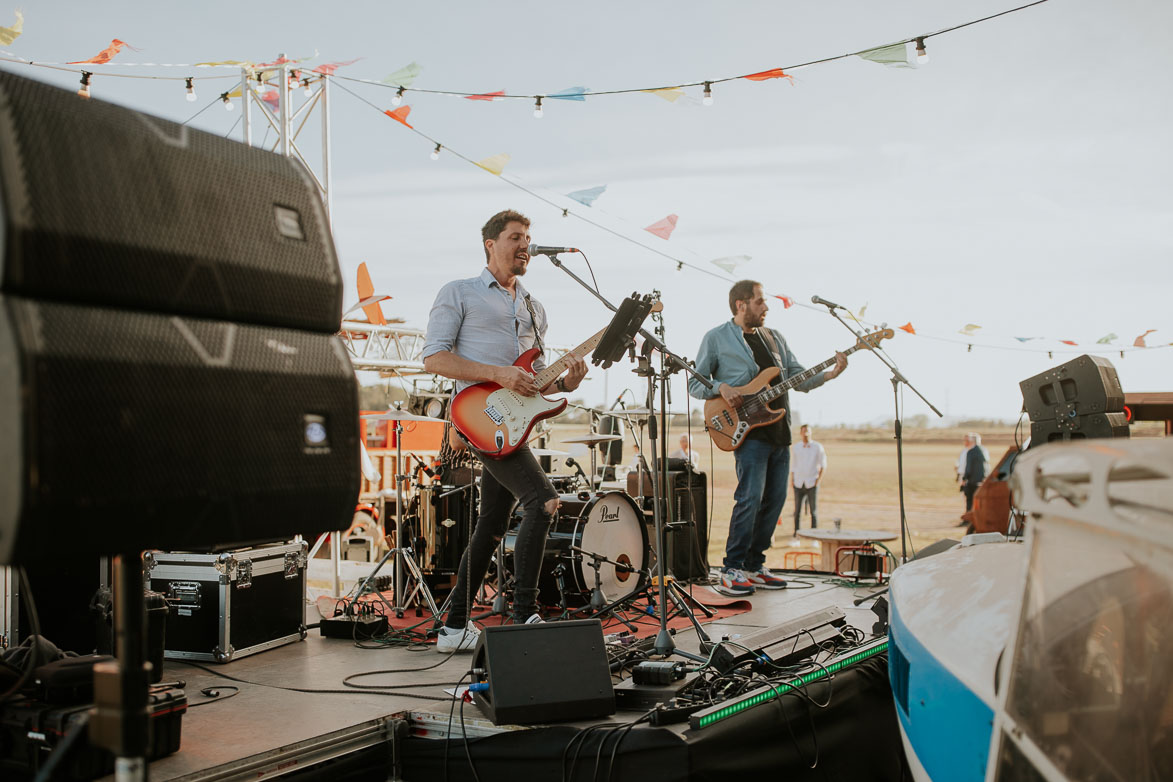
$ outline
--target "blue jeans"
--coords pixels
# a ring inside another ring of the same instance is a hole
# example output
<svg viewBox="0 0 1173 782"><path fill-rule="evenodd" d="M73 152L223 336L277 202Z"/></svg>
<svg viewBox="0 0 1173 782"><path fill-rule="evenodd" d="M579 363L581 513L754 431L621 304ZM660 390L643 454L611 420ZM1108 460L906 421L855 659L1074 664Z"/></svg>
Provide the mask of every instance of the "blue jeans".
<svg viewBox="0 0 1173 782"><path fill-rule="evenodd" d="M735 468L738 484L734 494L734 504L723 565L727 569L738 569L752 572L760 569L765 564L765 555L787 496L789 475L790 452L787 446L776 447L763 440L749 439L735 453Z"/></svg>

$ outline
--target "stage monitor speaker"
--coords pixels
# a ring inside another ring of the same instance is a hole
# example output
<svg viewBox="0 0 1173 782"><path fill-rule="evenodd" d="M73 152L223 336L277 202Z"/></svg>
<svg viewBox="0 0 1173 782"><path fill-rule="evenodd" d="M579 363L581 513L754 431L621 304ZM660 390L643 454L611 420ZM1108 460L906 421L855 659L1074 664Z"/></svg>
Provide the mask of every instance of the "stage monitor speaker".
<svg viewBox="0 0 1173 782"><path fill-rule="evenodd" d="M79 100L75 92L0 72L0 219L3 223L2 291L22 296L335 333L341 321L342 283L336 253L322 201L305 167L279 155L98 100Z"/></svg>
<svg viewBox="0 0 1173 782"><path fill-rule="evenodd" d="M1094 438L1130 437L1130 430L1125 413L1096 413L1055 420L1031 421L1031 447L1057 441L1080 440Z"/></svg>
<svg viewBox="0 0 1173 782"><path fill-rule="evenodd" d="M704 474L686 470L678 472L669 472L669 499L668 520L682 525L667 533L667 547L666 564L669 573L679 579L708 578L709 566L707 554L708 542L706 481Z"/></svg>
<svg viewBox="0 0 1173 782"><path fill-rule="evenodd" d="M1025 409L1032 422L1060 420L1096 413L1118 413L1123 411L1124 394L1115 368L1106 358L1084 355L1020 382Z"/></svg>
<svg viewBox="0 0 1173 782"><path fill-rule="evenodd" d="M0 74L0 284L0 563L50 562L61 545L106 555L153 548L174 550L231 548L347 527L359 488L359 433L356 379L337 332L341 306L339 268L320 200L299 166L284 158L7 74Z"/></svg>
<svg viewBox="0 0 1173 782"><path fill-rule="evenodd" d="M487 689L476 694L476 704L494 724L528 724L603 717L615 713L616 706L601 623L596 619L521 625L488 626L483 629L473 657L472 668L482 670Z"/></svg>

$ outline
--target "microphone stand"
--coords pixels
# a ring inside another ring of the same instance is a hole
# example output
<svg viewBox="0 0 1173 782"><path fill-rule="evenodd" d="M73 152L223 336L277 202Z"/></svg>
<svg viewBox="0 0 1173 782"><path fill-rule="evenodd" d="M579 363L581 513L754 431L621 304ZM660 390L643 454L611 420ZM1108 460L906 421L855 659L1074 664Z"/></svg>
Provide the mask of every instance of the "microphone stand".
<svg viewBox="0 0 1173 782"><path fill-rule="evenodd" d="M697 662L706 662L706 658L677 649L667 629L667 607L671 598L665 570L666 543L664 521L667 475L666 441L661 435L659 443L661 454L657 454L657 431L654 406L656 383L660 383L660 430L666 431L667 419L666 415L667 407L666 391L667 379L673 372L684 369L711 391L713 384L695 371L688 361L668 350L662 341L641 326L636 332L645 338L644 353L636 373L647 377L648 389L649 431L653 461L653 511L658 550L656 558L660 592L659 609L660 628L653 649L656 654L665 656L674 653ZM562 263L554 253L546 253L550 261L588 291L612 312L618 314L619 309ZM681 605L692 620L703 646L712 643L683 601ZM646 356L652 348L660 352L660 370L658 374Z"/></svg>
<svg viewBox="0 0 1173 782"><path fill-rule="evenodd" d="M895 365L884 354L878 346L867 349L890 370L894 397L894 436L897 446L899 515L901 536L901 564L907 562L907 540L908 536L904 494L903 473L902 426L899 386L902 383L914 392L939 418L944 416L916 387L911 384ZM830 314L859 340L862 336L835 311L843 308L824 300L814 302L824 304Z"/></svg>

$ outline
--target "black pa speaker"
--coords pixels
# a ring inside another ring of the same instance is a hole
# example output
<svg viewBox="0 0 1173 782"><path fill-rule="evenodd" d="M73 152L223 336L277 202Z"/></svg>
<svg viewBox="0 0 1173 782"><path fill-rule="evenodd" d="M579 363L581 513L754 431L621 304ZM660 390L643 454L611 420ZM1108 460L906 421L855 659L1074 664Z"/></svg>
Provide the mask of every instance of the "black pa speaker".
<svg viewBox="0 0 1173 782"><path fill-rule="evenodd" d="M1091 414L1118 413L1123 412L1124 394L1115 368L1106 358L1084 355L1020 382L1020 387L1026 411L1032 422L1062 420Z"/></svg>
<svg viewBox="0 0 1173 782"><path fill-rule="evenodd" d="M616 707L601 623L595 619L533 624L492 626L483 629L475 651L472 667L483 671L482 682L487 682L487 689L476 693L476 704L494 724L528 724L602 717L615 713Z"/></svg>
<svg viewBox="0 0 1173 782"><path fill-rule="evenodd" d="M667 533L667 548L666 563L669 573L682 580L709 577L709 565L707 556L708 540L707 515L707 493L704 473L696 473L688 470L677 472L669 472L669 501L668 520L680 525Z"/></svg>
<svg viewBox="0 0 1173 782"><path fill-rule="evenodd" d="M7 74L0 74L0 282L0 563L47 561L61 545L109 555L137 550L227 548L347 527L359 487L357 386L350 361L336 335L341 312L339 269L319 197L299 165L279 156Z"/></svg>
<svg viewBox="0 0 1173 782"><path fill-rule="evenodd" d="M599 444L601 464L605 466L615 466L623 463L623 440L606 441ZM597 430L601 434L622 436L624 432L622 421L618 416L605 415L600 417Z"/></svg>
<svg viewBox="0 0 1173 782"><path fill-rule="evenodd" d="M1097 438L1130 437L1129 425L1125 413L1097 413L1052 420L1031 421L1031 447L1052 442Z"/></svg>

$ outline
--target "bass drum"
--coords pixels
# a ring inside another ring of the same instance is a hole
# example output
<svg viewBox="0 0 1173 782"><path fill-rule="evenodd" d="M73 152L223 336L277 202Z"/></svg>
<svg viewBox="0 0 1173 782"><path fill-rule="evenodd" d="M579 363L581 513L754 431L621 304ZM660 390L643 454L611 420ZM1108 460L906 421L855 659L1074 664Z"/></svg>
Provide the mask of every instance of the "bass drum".
<svg viewBox="0 0 1173 782"><path fill-rule="evenodd" d="M564 564L562 579L568 605L586 605L596 584L591 556L575 551L572 547L604 557L611 562L599 562L599 586L607 604L628 597L641 587L641 572L646 568L649 555L647 533L642 514L633 500L625 492L607 492L560 495L561 506L549 532L539 584L539 600L546 605L560 605L556 568ZM515 527L507 537L506 547L512 553L516 532ZM520 520L522 510L518 506L514 511L514 525ZM632 567L632 572L616 568L613 562Z"/></svg>

